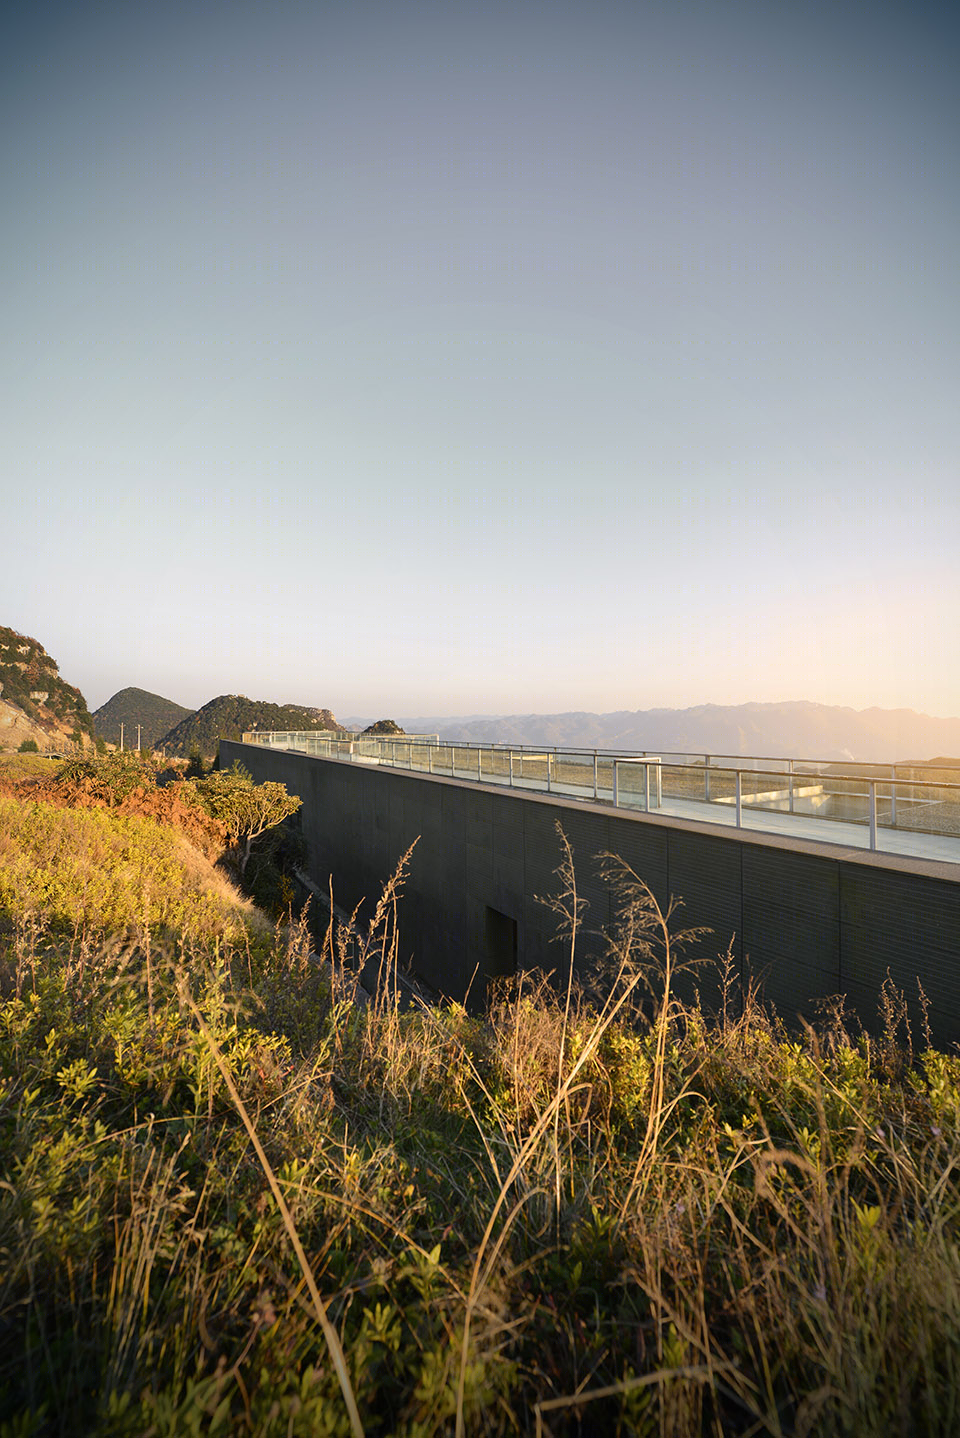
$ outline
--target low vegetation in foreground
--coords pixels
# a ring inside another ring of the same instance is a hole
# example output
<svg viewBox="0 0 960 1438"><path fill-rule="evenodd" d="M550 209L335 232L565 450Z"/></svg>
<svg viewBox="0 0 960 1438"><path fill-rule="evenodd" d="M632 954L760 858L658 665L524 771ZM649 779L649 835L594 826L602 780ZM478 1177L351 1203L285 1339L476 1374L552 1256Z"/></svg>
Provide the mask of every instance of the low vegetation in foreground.
<svg viewBox="0 0 960 1438"><path fill-rule="evenodd" d="M606 861L621 902L603 1000L529 981L495 1000L482 1020L455 1006L400 1010L389 994L361 1008L351 963L378 954L386 977L397 961L398 873L361 936L332 926L316 962L304 920L272 928L182 836L150 817L50 806L19 793L2 798L0 861L0 1422L2 1434L361 1434L950 1434L960 1430L960 1059L896 1040L897 996L888 994L885 1038L849 1034L838 1017L797 1039L756 1005L712 1019L672 998L684 937L628 869ZM558 966L566 973L581 916L569 852L558 870Z"/></svg>

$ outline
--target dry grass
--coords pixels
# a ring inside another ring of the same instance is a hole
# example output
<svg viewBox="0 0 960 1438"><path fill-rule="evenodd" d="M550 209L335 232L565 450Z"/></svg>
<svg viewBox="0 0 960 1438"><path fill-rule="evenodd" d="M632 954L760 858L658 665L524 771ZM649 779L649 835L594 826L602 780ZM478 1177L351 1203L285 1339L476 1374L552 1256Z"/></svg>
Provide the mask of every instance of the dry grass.
<svg viewBox="0 0 960 1438"><path fill-rule="evenodd" d="M24 780L47 779L55 778L62 761L48 759L39 754L1 753L0 758L0 782L17 783Z"/></svg>
<svg viewBox="0 0 960 1438"><path fill-rule="evenodd" d="M200 932L61 932L10 906L0 962L0 1095L3 1149L0 1207L0 1419L10 1434L479 1434L802 1435L951 1434L960 1428L960 1059L897 1042L902 1006L888 990L884 1041L849 1033L839 1015L796 1038L751 1001L714 1019L678 1004L673 991L685 938L639 878L612 856L603 861L619 899L604 997L592 1002L569 980L581 916L573 854L562 844L554 906L566 946L557 984L533 977L499 994L483 1020L457 1009L403 1008L397 989L403 862L365 931L330 921L325 972L312 959L305 921L258 941ZM356 961L374 958L384 981L367 1009L356 1006ZM123 846L97 850L99 864L123 866ZM86 831L63 828L63 845L80 843ZM11 865L11 847L0 850L0 878Z"/></svg>

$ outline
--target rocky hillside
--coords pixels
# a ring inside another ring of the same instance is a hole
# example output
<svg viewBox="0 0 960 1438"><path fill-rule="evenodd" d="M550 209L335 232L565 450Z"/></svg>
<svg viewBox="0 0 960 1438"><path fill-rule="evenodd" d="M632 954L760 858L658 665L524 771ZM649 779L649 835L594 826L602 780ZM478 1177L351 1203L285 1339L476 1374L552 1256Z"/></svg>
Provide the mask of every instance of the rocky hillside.
<svg viewBox="0 0 960 1438"><path fill-rule="evenodd" d="M187 756L196 748L206 757L212 757L216 752L220 739L238 739L246 730L335 730L341 727L330 710L296 705L280 705L264 701L255 701L240 695L222 695L212 700L172 728L160 741L157 747L170 756Z"/></svg>
<svg viewBox="0 0 960 1438"><path fill-rule="evenodd" d="M192 710L163 697L135 687L128 687L118 692L92 715L96 733L109 743L120 744L120 725L124 725L124 747L136 748L139 728L140 748L152 748L174 727L193 714Z"/></svg>
<svg viewBox="0 0 960 1438"><path fill-rule="evenodd" d="M13 749L25 738L36 739L39 746L62 751L75 742L91 743L94 735L93 720L81 691L61 678L58 665L39 642L10 628L0 626L0 701L3 707L0 713L0 746Z"/></svg>

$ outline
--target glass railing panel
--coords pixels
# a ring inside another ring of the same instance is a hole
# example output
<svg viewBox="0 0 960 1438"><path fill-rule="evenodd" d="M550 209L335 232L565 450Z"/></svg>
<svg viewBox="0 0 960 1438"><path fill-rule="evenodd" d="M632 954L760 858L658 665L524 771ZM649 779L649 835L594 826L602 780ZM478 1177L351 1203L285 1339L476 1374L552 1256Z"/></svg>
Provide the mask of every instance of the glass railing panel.
<svg viewBox="0 0 960 1438"><path fill-rule="evenodd" d="M958 779L954 778L946 783L905 783L900 780L877 788L889 794L890 799L885 807L895 812L889 826L905 832L929 833L941 835L960 836L960 788L956 787Z"/></svg>
<svg viewBox="0 0 960 1438"><path fill-rule="evenodd" d="M617 803L620 808L645 810L647 806L646 801L646 773L648 765L628 761L617 762L616 769ZM651 771L650 779L651 805L656 806L656 777Z"/></svg>
<svg viewBox="0 0 960 1438"><path fill-rule="evenodd" d="M593 796L594 788L594 756L590 754L565 753L561 751L555 756L554 775L558 788L572 790L579 794Z"/></svg>
<svg viewBox="0 0 960 1438"><path fill-rule="evenodd" d="M790 813L792 787L791 778L788 772L767 770L749 770L741 773L741 797L742 805L749 805L751 810L775 813Z"/></svg>
<svg viewBox="0 0 960 1438"><path fill-rule="evenodd" d="M677 808L676 812L692 818L703 817L707 822L735 826L737 821L736 806L736 770L712 764L688 768L685 783L694 796L695 802L688 800Z"/></svg>
<svg viewBox="0 0 960 1438"><path fill-rule="evenodd" d="M662 793L665 801L670 799L701 800L705 797L705 782L703 768L686 764L670 763L661 764Z"/></svg>
<svg viewBox="0 0 960 1438"><path fill-rule="evenodd" d="M842 777L836 773L825 772L822 777L825 800L818 809L817 816L826 823L841 823L868 828L870 819L869 783L854 777Z"/></svg>
<svg viewBox="0 0 960 1438"><path fill-rule="evenodd" d="M455 746L451 751L454 757L454 776L468 779L476 779L478 775L478 752L476 748L465 746Z"/></svg>
<svg viewBox="0 0 960 1438"><path fill-rule="evenodd" d="M612 798L613 784L613 768L612 761L598 755L597 774L598 798L608 802Z"/></svg>
<svg viewBox="0 0 960 1438"><path fill-rule="evenodd" d="M698 774L699 781L702 786L703 801L708 804L726 806L735 805L736 791L736 775L733 769L711 764Z"/></svg>
<svg viewBox="0 0 960 1438"><path fill-rule="evenodd" d="M509 751L498 749L484 749L483 754L483 779L492 782L509 782L510 770L510 760Z"/></svg>
<svg viewBox="0 0 960 1438"><path fill-rule="evenodd" d="M514 754L514 763L515 781L522 786L547 788L548 774L552 772L552 756L545 752L525 751Z"/></svg>

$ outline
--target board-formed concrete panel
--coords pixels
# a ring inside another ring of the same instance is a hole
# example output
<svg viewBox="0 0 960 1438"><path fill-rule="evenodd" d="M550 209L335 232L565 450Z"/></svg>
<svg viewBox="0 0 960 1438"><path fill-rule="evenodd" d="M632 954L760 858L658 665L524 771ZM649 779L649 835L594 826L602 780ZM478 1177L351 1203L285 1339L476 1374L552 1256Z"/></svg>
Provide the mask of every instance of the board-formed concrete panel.
<svg viewBox="0 0 960 1438"><path fill-rule="evenodd" d="M573 850L579 896L588 901L576 962L582 978L588 976L616 911L616 899L597 872L600 854L619 855L665 906L671 896L682 898L676 927L708 926L692 955L703 961L695 984L708 1005L722 1001L715 962L731 942L737 984L762 976L765 997L788 1019L811 1016L817 1001L841 992L865 1023L876 1027L880 987L887 976L906 993L919 1037L918 978L930 1000L930 1023L937 1042L960 1040L960 866L869 855L837 846L740 831L722 831L706 824L619 810L566 798L221 741L222 763L240 760L258 780L277 779L304 800L300 819L312 877L324 893L332 877L336 902L348 911L363 899L362 917L371 915L382 886L415 839L400 912L402 952L413 955L416 970L437 992L482 1003L488 971L502 973L508 934L520 967L564 970L566 947L556 942L556 918L540 900L559 894L560 824Z"/></svg>

